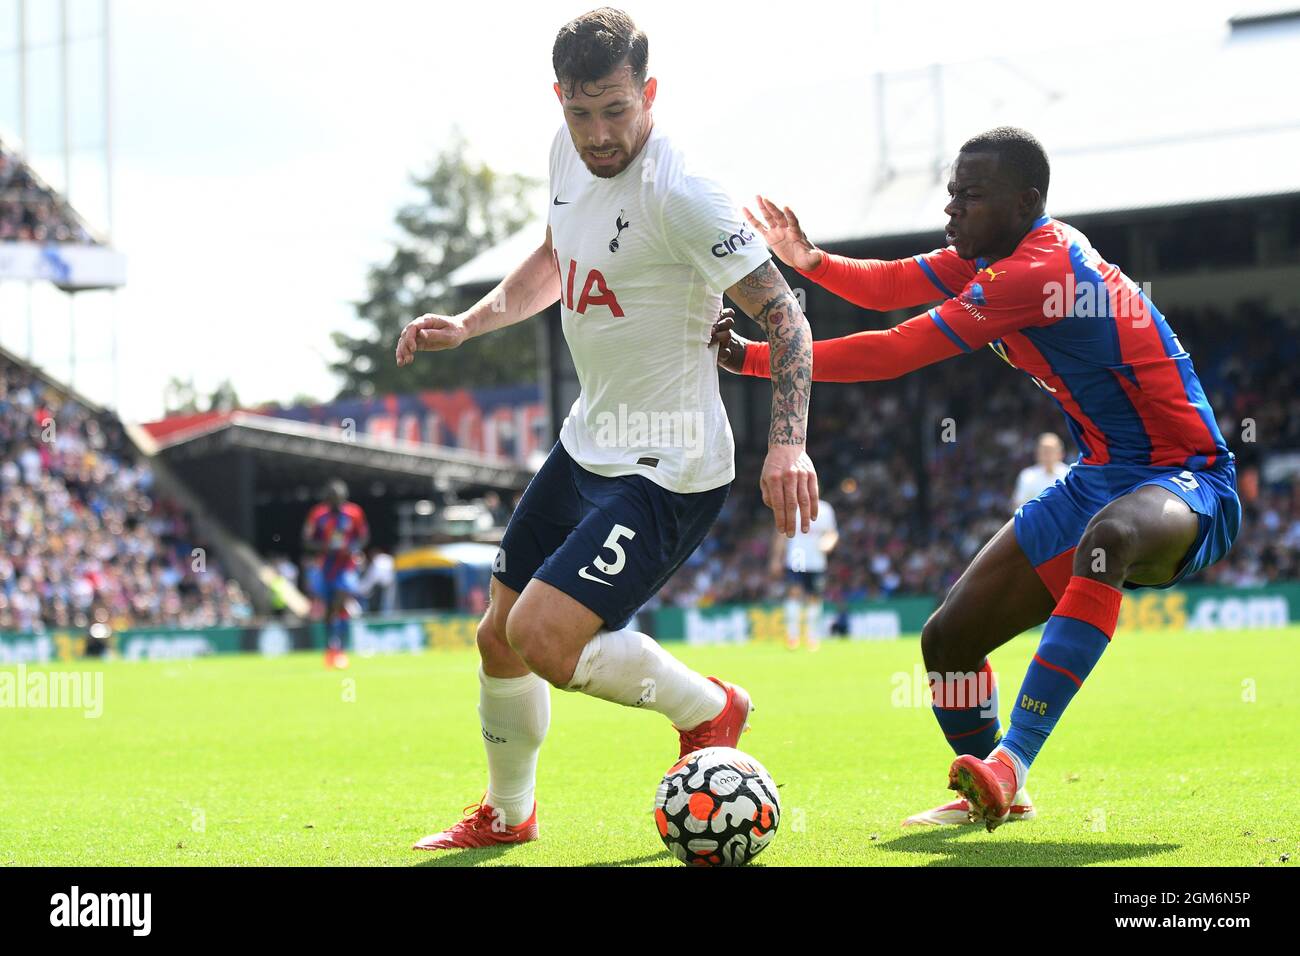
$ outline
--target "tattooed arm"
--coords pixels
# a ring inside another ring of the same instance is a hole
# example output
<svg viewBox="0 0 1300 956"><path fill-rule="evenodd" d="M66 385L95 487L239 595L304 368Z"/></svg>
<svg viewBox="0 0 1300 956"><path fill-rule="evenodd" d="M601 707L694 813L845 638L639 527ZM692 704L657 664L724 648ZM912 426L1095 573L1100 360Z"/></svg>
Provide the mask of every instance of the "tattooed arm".
<svg viewBox="0 0 1300 956"><path fill-rule="evenodd" d="M771 260L766 261L728 289L725 294L767 332L771 361L772 398L768 453L760 482L764 503L773 509L777 531L793 537L797 519L805 532L817 514L819 492L815 468L805 452L808 413L812 378L812 343L809 325L796 298Z"/></svg>

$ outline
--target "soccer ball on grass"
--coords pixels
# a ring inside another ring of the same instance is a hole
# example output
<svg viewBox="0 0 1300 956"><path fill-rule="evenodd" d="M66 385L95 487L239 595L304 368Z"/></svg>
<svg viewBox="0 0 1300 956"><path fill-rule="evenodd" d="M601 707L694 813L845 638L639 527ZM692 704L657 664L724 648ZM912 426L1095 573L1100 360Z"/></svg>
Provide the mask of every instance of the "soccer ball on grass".
<svg viewBox="0 0 1300 956"><path fill-rule="evenodd" d="M692 752L672 766L661 781L656 796L654 815L659 833L668 849L683 863L700 866L739 866L749 862L771 842L779 823L780 811L778 791L766 769L756 759L734 748L714 747Z"/></svg>

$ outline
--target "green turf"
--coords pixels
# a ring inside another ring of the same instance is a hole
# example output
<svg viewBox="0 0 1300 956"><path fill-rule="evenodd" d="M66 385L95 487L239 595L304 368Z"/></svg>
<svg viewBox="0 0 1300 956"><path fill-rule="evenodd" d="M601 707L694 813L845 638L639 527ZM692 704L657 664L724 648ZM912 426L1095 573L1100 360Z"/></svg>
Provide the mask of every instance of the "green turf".
<svg viewBox="0 0 1300 956"><path fill-rule="evenodd" d="M658 778L676 756L676 738L664 718L553 690L553 719L540 764L541 842L504 851L415 855L407 845L450 822L484 789L484 762L477 721L476 657L470 651L357 659L346 673L324 671L317 656L207 658L190 662L114 662L104 665L104 712L97 720L66 710L0 709L0 865L382 864L387 865L616 864L676 865L659 841L649 812ZM1294 788L1300 709L1300 628L1237 633L1121 633L1036 764L1030 786L1041 817L989 833L969 827L903 831L898 824L906 814L943 802L949 753L926 706L906 706L919 656L916 640L829 643L816 655L763 645L673 649L692 666L746 684L757 706L753 729L740 744L765 763L781 787L781 830L758 864L953 865L1284 865L1300 864L1300 808ZM1006 713L1034 645L1026 636L995 654Z"/></svg>

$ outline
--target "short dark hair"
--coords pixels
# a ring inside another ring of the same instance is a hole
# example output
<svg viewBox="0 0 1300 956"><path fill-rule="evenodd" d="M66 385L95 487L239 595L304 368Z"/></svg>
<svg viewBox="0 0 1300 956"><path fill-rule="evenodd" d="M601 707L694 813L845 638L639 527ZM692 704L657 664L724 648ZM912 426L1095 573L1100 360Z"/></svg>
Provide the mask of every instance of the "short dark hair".
<svg viewBox="0 0 1300 956"><path fill-rule="evenodd" d="M962 153L987 152L996 154L999 158L1000 167L1009 171L1021 188L1036 188L1045 201L1050 179L1050 164L1046 153L1040 142L1030 132L1014 127L1002 126L977 135L967 140L960 149Z"/></svg>
<svg viewBox="0 0 1300 956"><path fill-rule="evenodd" d="M644 84L647 72L648 54L648 38L625 12L611 7L602 7L579 16L562 27L557 35L553 48L552 59L556 79L567 88L567 95L572 96L575 89L601 79L625 61L630 65L633 77L638 85Z"/></svg>

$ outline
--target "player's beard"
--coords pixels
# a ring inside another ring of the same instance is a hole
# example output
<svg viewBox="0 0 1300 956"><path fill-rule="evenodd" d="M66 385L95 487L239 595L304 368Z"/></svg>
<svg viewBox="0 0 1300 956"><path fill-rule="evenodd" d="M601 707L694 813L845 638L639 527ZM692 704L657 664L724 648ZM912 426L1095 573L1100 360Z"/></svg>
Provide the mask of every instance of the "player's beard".
<svg viewBox="0 0 1300 956"><path fill-rule="evenodd" d="M630 163L630 158L626 158L621 162L611 162L606 165L593 165L588 159L588 155L585 151L582 155L583 163L591 174L599 178L612 178L625 170ZM620 145L611 159L616 160L620 154L627 155Z"/></svg>
<svg viewBox="0 0 1300 956"><path fill-rule="evenodd" d="M606 165L593 165L588 158L588 153L585 149L579 152L584 165L592 175L598 178L612 178L625 171L644 146L649 134L652 121L647 111L633 140L634 146L634 152L629 153L628 149L621 144L615 144L616 151L612 159L617 159L621 153L624 158L622 162L611 162Z"/></svg>

